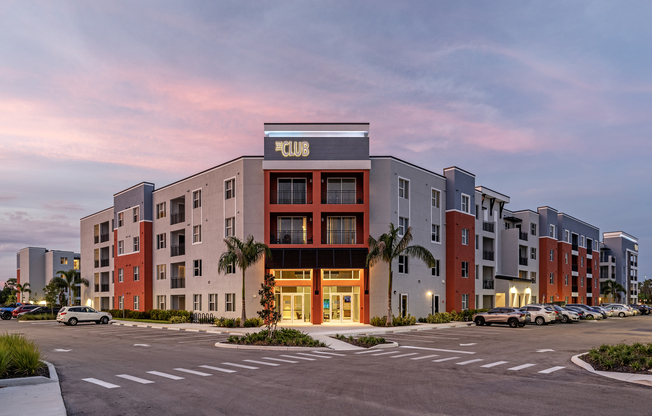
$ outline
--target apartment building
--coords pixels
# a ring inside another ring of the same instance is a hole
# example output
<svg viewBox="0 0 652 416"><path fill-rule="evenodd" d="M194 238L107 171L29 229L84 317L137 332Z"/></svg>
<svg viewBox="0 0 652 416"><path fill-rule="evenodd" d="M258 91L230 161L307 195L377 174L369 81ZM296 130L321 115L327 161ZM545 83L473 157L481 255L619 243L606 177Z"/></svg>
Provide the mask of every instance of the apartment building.
<svg viewBox="0 0 652 416"><path fill-rule="evenodd" d="M635 237L622 231L602 233L603 241L600 247L600 273L599 278L601 283L612 279L625 288L625 293L621 293L621 302L638 303L638 239ZM601 294L602 300L605 297Z"/></svg>
<svg viewBox="0 0 652 416"><path fill-rule="evenodd" d="M81 276L88 279L90 287L82 287L82 298L91 301L90 306L103 310L111 309L113 304L114 264L114 209L111 207L80 219L80 239L81 255L90 261L84 261L81 265Z"/></svg>
<svg viewBox="0 0 652 416"><path fill-rule="evenodd" d="M62 271L66 272L72 269L79 270L81 265L80 254L75 252L59 250L49 250L45 248L31 247L27 247L20 250L17 254L17 283L22 284L29 283L30 293L24 295L23 301L30 299L42 300L45 293L45 287L53 277L59 276L58 272ZM79 303L82 297L79 293L73 301Z"/></svg>

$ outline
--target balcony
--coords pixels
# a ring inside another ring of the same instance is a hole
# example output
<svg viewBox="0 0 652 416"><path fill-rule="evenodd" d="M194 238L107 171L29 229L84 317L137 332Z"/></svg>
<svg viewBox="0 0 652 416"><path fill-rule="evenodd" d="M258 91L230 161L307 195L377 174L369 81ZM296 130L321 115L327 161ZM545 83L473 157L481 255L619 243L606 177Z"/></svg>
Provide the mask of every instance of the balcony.
<svg viewBox="0 0 652 416"><path fill-rule="evenodd" d="M108 283L106 284L102 284L101 287L101 292L109 292L109 285Z"/></svg>
<svg viewBox="0 0 652 416"><path fill-rule="evenodd" d="M95 260L94 262L94 266L95 268L99 268L100 266L100 260Z"/></svg>
<svg viewBox="0 0 652 416"><path fill-rule="evenodd" d="M527 266L528 264L528 258L526 257L519 257L519 265Z"/></svg>
<svg viewBox="0 0 652 416"><path fill-rule="evenodd" d="M572 243L572 250L574 251L578 251L578 244L576 243Z"/></svg>
<svg viewBox="0 0 652 416"><path fill-rule="evenodd" d="M99 292L100 286L99 284L95 284L94 286L94 290L95 292Z"/></svg>
<svg viewBox="0 0 652 416"><path fill-rule="evenodd" d="M180 245L175 245L171 246L171 257L185 255L185 244L178 244Z"/></svg>
<svg viewBox="0 0 652 416"><path fill-rule="evenodd" d="M308 200L306 189L298 191L286 190L274 190L270 191L270 204L302 205L311 203L313 202Z"/></svg>
<svg viewBox="0 0 652 416"><path fill-rule="evenodd" d="M179 223L185 222L185 212L183 211L180 212L171 214L170 217L170 224L173 225Z"/></svg>
<svg viewBox="0 0 652 416"><path fill-rule="evenodd" d="M108 267L109 265L110 260L108 258L106 259L101 259L100 262L100 267Z"/></svg>
<svg viewBox="0 0 652 416"><path fill-rule="evenodd" d="M587 267L587 274L592 274L592 267Z"/></svg>
<svg viewBox="0 0 652 416"><path fill-rule="evenodd" d="M519 231L519 239L524 241L528 241L528 234L527 232L523 232Z"/></svg>
<svg viewBox="0 0 652 416"><path fill-rule="evenodd" d="M312 244L313 240L312 235L308 235L306 231L302 230L295 231L293 230L281 230L271 234L270 244Z"/></svg>
<svg viewBox="0 0 652 416"><path fill-rule="evenodd" d="M94 243L96 244L100 243L99 242L100 237L96 235L95 237L94 235Z"/></svg>
<svg viewBox="0 0 652 416"><path fill-rule="evenodd" d="M494 233L495 231L495 224L496 223L492 222L483 221L483 229L484 231Z"/></svg>
<svg viewBox="0 0 652 416"><path fill-rule="evenodd" d="M362 230L335 231L330 231L330 230L325 233L326 241L321 243L330 244L363 244L363 235Z"/></svg>
<svg viewBox="0 0 652 416"><path fill-rule="evenodd" d="M483 280L483 289L487 289L492 290L494 289L494 280Z"/></svg>
<svg viewBox="0 0 652 416"><path fill-rule="evenodd" d="M107 233L105 234L101 234L100 237L100 242L105 242L109 241L109 234Z"/></svg>
<svg viewBox="0 0 652 416"><path fill-rule="evenodd" d="M572 288L572 292L576 293L577 291L578 293L578 287L577 285L573 285Z"/></svg>
<svg viewBox="0 0 652 416"><path fill-rule="evenodd" d="M171 285L171 289L185 288L185 277L181 278L177 277L172 277L170 281Z"/></svg>
<svg viewBox="0 0 652 416"><path fill-rule="evenodd" d="M494 256L495 252L493 251L491 251L483 250L483 260L495 261L494 260Z"/></svg>
<svg viewBox="0 0 652 416"><path fill-rule="evenodd" d="M578 272L578 265L576 264L572 264L572 271L574 272Z"/></svg>
<svg viewBox="0 0 652 416"><path fill-rule="evenodd" d="M322 190L321 203L330 205L333 204L337 205L340 204L347 204L351 205L358 204L363 204L363 191L353 190Z"/></svg>

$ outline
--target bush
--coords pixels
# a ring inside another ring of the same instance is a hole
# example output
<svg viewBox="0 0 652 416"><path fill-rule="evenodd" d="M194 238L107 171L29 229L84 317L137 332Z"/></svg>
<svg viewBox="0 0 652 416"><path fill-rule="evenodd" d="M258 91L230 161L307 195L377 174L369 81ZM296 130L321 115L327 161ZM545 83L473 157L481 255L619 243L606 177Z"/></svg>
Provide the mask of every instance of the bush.
<svg viewBox="0 0 652 416"><path fill-rule="evenodd" d="M584 359L598 370L612 370L620 372L637 373L648 373L652 368L652 343L644 344L640 343L636 343L629 345L622 343L621 344L609 345L604 344L597 348L591 349Z"/></svg>
<svg viewBox="0 0 652 416"><path fill-rule="evenodd" d="M431 324L448 323L452 321L452 315L449 313L445 312L441 312L441 313L430 314L425 318L421 318L422 320L421 322L429 323Z"/></svg>
<svg viewBox="0 0 652 416"><path fill-rule="evenodd" d="M43 320L55 320L56 318L56 314L45 313L39 314L26 314L19 317L18 318L19 321Z"/></svg>
<svg viewBox="0 0 652 416"><path fill-rule="evenodd" d="M271 337L267 329L259 332L242 336L230 336L227 341L228 343L232 343L244 345L257 345L280 346L294 346L317 347L326 347L326 345L297 330L284 328L274 332Z"/></svg>
<svg viewBox="0 0 652 416"><path fill-rule="evenodd" d="M217 318L214 322L216 326L221 327L226 327L230 328L239 327L240 325L240 318L233 319L229 318L219 317L221 318ZM245 321L245 327L247 322L251 320L246 320L248 321ZM258 319L256 318L251 318L254 319ZM252 325L250 326L254 326L256 325Z"/></svg>
<svg viewBox="0 0 652 416"><path fill-rule="evenodd" d="M245 320L244 326L247 327L260 327L264 324L263 319L258 317L253 317L255 318L252 318Z"/></svg>
<svg viewBox="0 0 652 416"><path fill-rule="evenodd" d="M414 317L408 314L408 316L404 318L399 316L399 317L392 315L392 326L400 326L415 325L417 321L416 317ZM386 326L387 319L386 315L382 317L373 317L370 322L374 326Z"/></svg>
<svg viewBox="0 0 652 416"><path fill-rule="evenodd" d="M335 337L337 339L360 347L369 348L379 344L387 343L385 339L381 337L375 337L371 336L355 338L351 336L347 337L343 335L336 334Z"/></svg>
<svg viewBox="0 0 652 416"><path fill-rule="evenodd" d="M164 310L154 309L146 311L135 311L124 309L124 319L144 319L166 321L170 321L172 317L178 316L186 318L187 323L190 319L192 314L190 311L182 310ZM123 310L119 309L111 309L106 311L114 317L119 318L123 318Z"/></svg>
<svg viewBox="0 0 652 416"><path fill-rule="evenodd" d="M0 336L0 378L22 377L35 375L38 371L46 366L41 360L41 353L39 348L36 344L20 334L6 334Z"/></svg>
<svg viewBox="0 0 652 416"><path fill-rule="evenodd" d="M188 322L188 318L183 316L172 316L169 321L172 324L186 323Z"/></svg>

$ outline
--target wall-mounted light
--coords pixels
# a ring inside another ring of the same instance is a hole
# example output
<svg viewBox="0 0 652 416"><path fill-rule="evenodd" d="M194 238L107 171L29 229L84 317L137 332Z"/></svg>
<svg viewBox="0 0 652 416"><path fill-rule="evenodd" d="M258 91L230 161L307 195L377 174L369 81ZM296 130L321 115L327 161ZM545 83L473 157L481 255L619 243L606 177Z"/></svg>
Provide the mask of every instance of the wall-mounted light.
<svg viewBox="0 0 652 416"><path fill-rule="evenodd" d="M512 286L511 290L510 288L510 293L514 294L518 292L517 291L515 287L516 286Z"/></svg>
<svg viewBox="0 0 652 416"><path fill-rule="evenodd" d="M430 291L428 291L427 294L427 296L432 296L432 292Z"/></svg>

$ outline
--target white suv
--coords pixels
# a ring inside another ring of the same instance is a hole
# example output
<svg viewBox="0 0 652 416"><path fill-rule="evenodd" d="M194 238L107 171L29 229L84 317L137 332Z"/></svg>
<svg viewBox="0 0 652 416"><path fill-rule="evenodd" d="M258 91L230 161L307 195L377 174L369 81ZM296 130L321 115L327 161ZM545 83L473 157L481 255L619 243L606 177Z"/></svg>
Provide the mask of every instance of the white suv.
<svg viewBox="0 0 652 416"><path fill-rule="evenodd" d="M94 322L97 324L108 324L112 318L111 314L104 312L99 312L92 308L83 306L69 306L61 309L57 315L56 322L61 322L67 325L75 326L79 322Z"/></svg>
<svg viewBox="0 0 652 416"><path fill-rule="evenodd" d="M547 323L555 322L557 318L555 311L549 310L545 306L532 305L528 305L520 309L522 309L530 313L532 321L538 325L549 324Z"/></svg>

